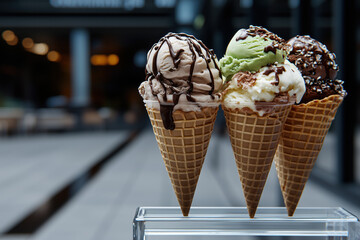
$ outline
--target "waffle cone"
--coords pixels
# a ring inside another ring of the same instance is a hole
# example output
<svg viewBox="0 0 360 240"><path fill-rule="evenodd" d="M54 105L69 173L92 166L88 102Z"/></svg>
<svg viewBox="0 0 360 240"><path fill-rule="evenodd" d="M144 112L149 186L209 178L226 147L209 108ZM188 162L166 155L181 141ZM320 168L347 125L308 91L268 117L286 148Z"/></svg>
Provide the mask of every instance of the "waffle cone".
<svg viewBox="0 0 360 240"><path fill-rule="evenodd" d="M249 215L252 219L254 217L268 174L270 170L274 155L277 147L284 122L291 108L291 105L276 105L272 114L260 117L254 113L250 114L238 109L231 109L224 107L226 122L235 158L236 163L246 202Z"/></svg>
<svg viewBox="0 0 360 240"><path fill-rule="evenodd" d="M284 200L289 216L293 215L297 206L306 183L320 151L327 133L338 108L344 98L339 95L333 95L321 100L314 100L306 104L294 105L291 110L285 123L275 158L276 167L281 189Z"/></svg>
<svg viewBox="0 0 360 240"><path fill-rule="evenodd" d="M159 148L162 156L174 190L184 216L188 216L199 177L207 150L217 113L218 108L204 107L201 111L193 112L184 112L180 110L173 111L173 117L175 125L175 130L168 130L164 128L161 116L159 110L147 108L148 113Z"/></svg>

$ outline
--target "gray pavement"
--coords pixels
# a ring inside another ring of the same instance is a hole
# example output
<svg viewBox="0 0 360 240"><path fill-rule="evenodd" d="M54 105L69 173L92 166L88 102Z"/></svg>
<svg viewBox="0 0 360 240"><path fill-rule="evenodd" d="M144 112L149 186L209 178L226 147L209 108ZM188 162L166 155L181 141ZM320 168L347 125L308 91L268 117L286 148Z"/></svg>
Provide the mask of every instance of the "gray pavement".
<svg viewBox="0 0 360 240"><path fill-rule="evenodd" d="M105 154L116 146L120 141L126 137L126 132L116 132L114 133L90 133L55 135L48 135L28 137L0 139L0 151L3 155L0 159L0 191L1 195L0 200L0 232L6 231L10 227L22 219L58 191L101 158Z"/></svg>
<svg viewBox="0 0 360 240"><path fill-rule="evenodd" d="M102 170L84 189L47 222L32 236L13 236L16 238L0 238L2 240L56 240L60 239L75 240L107 240L132 239L132 220L137 206L178 206L176 198L174 194L152 131L148 129L117 155ZM230 143L227 136L221 137L215 134L212 137L193 203L193 206L245 206L241 185L237 172ZM360 206L355 206L347 203L337 196L309 181L298 206L325 207L342 206L360 217ZM275 169L273 165L260 202L260 206L279 206L283 204ZM89 136L78 141L96 142L97 138L99 145L109 145L119 138L121 134L115 133L104 138ZM69 153L65 158L56 158L56 149L48 149L53 154L40 165L52 158L52 164L58 164L73 155ZM91 158L97 151L89 149L89 144L79 143L83 153L87 152L84 157ZM66 163L67 168L73 168L73 160ZM28 147L29 156L37 152ZM328 157L323 154L322 159ZM67 145L67 141L61 143Z"/></svg>

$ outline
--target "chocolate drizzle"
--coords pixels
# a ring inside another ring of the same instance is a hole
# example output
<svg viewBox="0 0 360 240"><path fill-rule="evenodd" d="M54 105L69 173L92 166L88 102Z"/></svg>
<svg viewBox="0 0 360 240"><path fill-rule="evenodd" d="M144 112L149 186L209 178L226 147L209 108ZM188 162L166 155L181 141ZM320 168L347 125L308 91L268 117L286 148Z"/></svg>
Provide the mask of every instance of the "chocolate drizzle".
<svg viewBox="0 0 360 240"><path fill-rule="evenodd" d="M276 81L272 83L273 85L278 86L279 84L279 76L277 75L281 74L286 71L284 67L282 66L280 67L272 67L266 70L263 74L267 76L268 75L273 72L275 73L275 79Z"/></svg>
<svg viewBox="0 0 360 240"><path fill-rule="evenodd" d="M189 85L189 88L186 93L186 98L187 96L188 101L194 102L195 101L191 96L191 92L193 91L193 87L192 80L193 72L196 60L196 55L194 49L193 44L189 38L186 40L189 46L189 48L192 54L192 62L190 68L189 76L187 81Z"/></svg>
<svg viewBox="0 0 360 240"><path fill-rule="evenodd" d="M211 79L210 84L211 90L207 93L214 99L213 92L214 94L214 78L209 65L212 61L217 70L219 71L221 79L221 75L220 70L216 62L214 52L206 47L202 42L194 37L194 36L183 33L168 33L156 44L154 44L150 52L154 51L152 59L152 72L146 72L146 80L150 82L152 94L159 99L161 116L165 128L171 130L175 128L174 120L172 115L174 108L178 103L181 95L184 94L189 102L195 102L195 99L191 96L194 89L192 80L197 59L199 57L205 60L210 79ZM158 69L157 62L160 49L164 48L164 43L166 43L174 66L169 70L167 69L162 71L177 71L181 62L181 57L185 50L186 49L179 49L176 53L171 42L175 40L170 38L174 38L179 41L186 41L192 58L188 77L186 80L188 87L184 88L177 88L172 80L165 78L160 69ZM152 81L155 79L159 81L163 89L163 93L161 93L164 103L162 103L153 89L153 85ZM173 101L167 103L168 99L167 94L173 95ZM205 51L205 54L202 52Z"/></svg>
<svg viewBox="0 0 360 240"><path fill-rule="evenodd" d="M164 124L165 129L174 130L175 128L175 126L172 114L174 106L172 105L166 105L160 104L160 112L163 122L163 126Z"/></svg>
<svg viewBox="0 0 360 240"><path fill-rule="evenodd" d="M179 59L181 53L185 51L182 49L181 49L176 53L175 53L171 44L168 39L165 39L166 42L168 46L170 54L171 54L171 57L173 61L175 69L177 69L179 65L180 61L180 57Z"/></svg>
<svg viewBox="0 0 360 240"><path fill-rule="evenodd" d="M178 94L174 94L173 96L173 100L174 104L168 105L160 104L160 112L163 122L163 124L166 129L173 130L175 129L175 126L172 114L174 106L178 103L180 95Z"/></svg>

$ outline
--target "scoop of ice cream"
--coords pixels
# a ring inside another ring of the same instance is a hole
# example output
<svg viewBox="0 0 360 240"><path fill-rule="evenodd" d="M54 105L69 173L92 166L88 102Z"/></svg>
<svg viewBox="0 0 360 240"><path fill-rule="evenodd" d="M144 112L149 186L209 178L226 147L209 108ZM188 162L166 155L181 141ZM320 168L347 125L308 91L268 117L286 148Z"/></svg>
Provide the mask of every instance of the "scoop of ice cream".
<svg viewBox="0 0 360 240"><path fill-rule="evenodd" d="M295 64L302 74L306 84L306 91L301 102L306 103L315 99L321 99L334 94L346 95L346 93L343 88L343 81L339 80L336 80L336 76L339 69L336 60L335 54L330 52L325 45L312 38L309 36L296 36L287 42L290 46L290 51L288 57L289 61Z"/></svg>
<svg viewBox="0 0 360 240"><path fill-rule="evenodd" d="M256 112L261 116L266 113L266 109L261 108L262 103L282 104L292 102L294 98L299 103L305 91L305 83L299 71L294 64L286 61L282 64L275 64L263 67L258 72L241 71L235 74L227 85L223 97L223 105L228 108L237 109L249 109L254 112Z"/></svg>
<svg viewBox="0 0 360 240"><path fill-rule="evenodd" d="M225 56L220 61L220 65L222 72L228 82L234 74L240 71L257 71L262 67L276 62L281 63L285 61L287 53L286 48L285 41L273 33L262 27L250 26L249 29L240 29L233 37L228 45Z"/></svg>
<svg viewBox="0 0 360 240"><path fill-rule="evenodd" d="M151 48L147 55L146 74L146 80L140 85L139 90L140 94L144 99L148 107L159 109L162 113L163 117L164 126L169 129L173 128L173 122L170 120L172 112L179 109L185 111L198 111L204 106L218 105L221 95L219 91L222 87L222 77L217 62L217 58L213 51L207 48L202 42L193 36L182 33L169 33ZM165 117L165 112L169 112L169 116Z"/></svg>

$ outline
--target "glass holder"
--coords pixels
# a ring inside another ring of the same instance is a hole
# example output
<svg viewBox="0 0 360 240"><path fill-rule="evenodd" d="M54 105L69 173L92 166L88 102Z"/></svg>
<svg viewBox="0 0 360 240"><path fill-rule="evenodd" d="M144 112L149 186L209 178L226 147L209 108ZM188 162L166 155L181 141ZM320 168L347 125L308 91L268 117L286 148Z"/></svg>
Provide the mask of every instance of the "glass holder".
<svg viewBox="0 0 360 240"><path fill-rule="evenodd" d="M360 239L360 224L357 217L340 207L336 208L320 208L298 207L293 217L288 217L286 208L282 207L259 207L254 218L249 218L246 207L192 207L188 217L183 217L179 207L138 207L133 222L133 240L188 239L209 239L213 240L218 239L330 239L335 240L339 239L356 240Z"/></svg>

